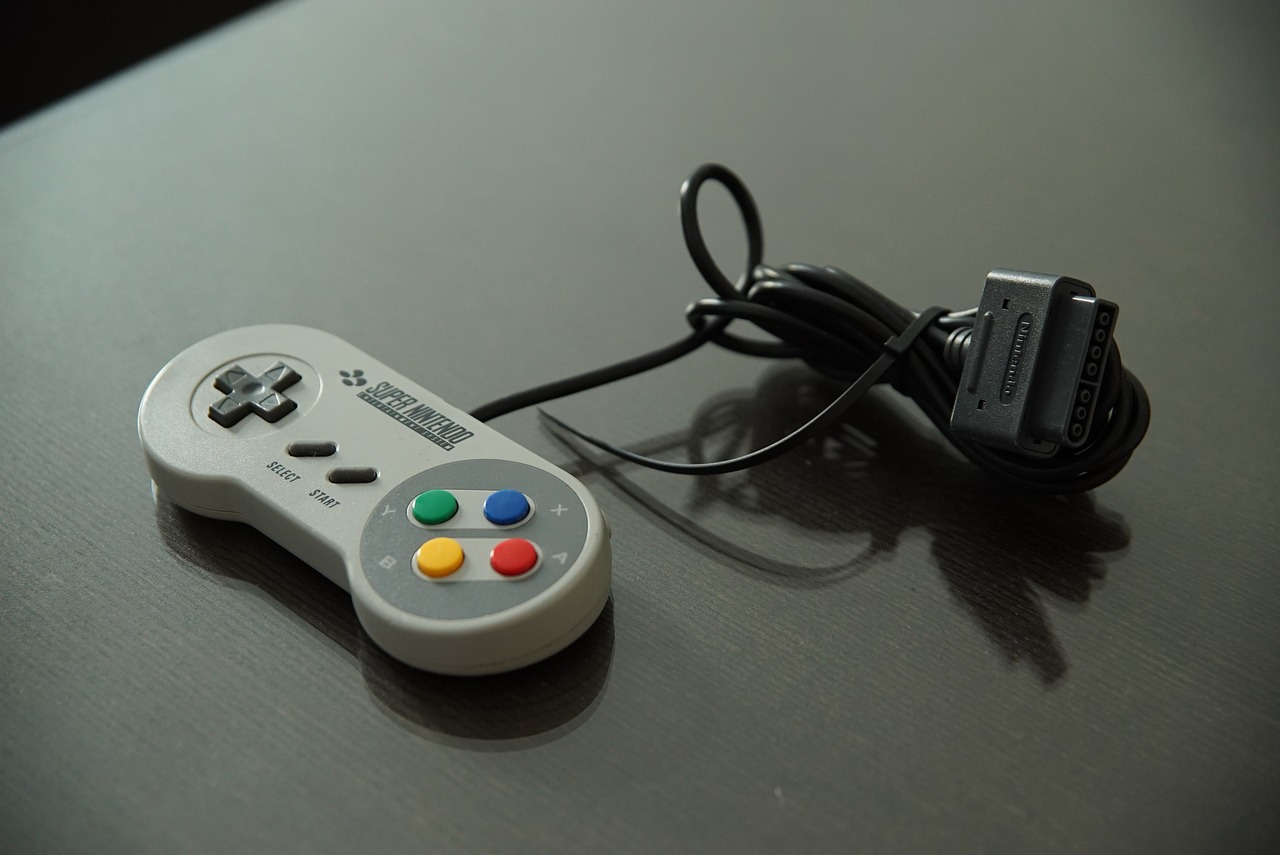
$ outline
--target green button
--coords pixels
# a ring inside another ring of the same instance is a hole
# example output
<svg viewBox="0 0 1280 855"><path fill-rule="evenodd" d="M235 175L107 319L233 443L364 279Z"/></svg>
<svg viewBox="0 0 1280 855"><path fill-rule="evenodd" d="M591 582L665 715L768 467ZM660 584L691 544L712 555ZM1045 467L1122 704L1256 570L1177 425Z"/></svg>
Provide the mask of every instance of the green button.
<svg viewBox="0 0 1280 855"><path fill-rule="evenodd" d="M456 514L458 507L457 501L451 493L445 490L432 490L420 494L413 502L411 506L411 512L415 520L424 525L438 525L448 521Z"/></svg>

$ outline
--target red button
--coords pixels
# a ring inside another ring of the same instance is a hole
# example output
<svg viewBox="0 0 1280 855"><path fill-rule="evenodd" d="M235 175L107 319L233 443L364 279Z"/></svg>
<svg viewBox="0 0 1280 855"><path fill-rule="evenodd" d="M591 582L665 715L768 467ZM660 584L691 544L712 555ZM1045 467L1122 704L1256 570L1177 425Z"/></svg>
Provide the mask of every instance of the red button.
<svg viewBox="0 0 1280 855"><path fill-rule="evenodd" d="M505 576L519 576L533 569L538 560L538 555L535 547L530 541L519 538L512 538L502 542L493 548L490 555L490 565L498 573Z"/></svg>

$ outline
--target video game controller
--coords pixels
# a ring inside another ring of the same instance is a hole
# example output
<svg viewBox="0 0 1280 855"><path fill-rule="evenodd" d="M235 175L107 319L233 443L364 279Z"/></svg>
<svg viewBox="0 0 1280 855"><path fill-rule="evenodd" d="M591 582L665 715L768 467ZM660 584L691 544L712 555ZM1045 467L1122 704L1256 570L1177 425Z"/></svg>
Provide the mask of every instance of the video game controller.
<svg viewBox="0 0 1280 855"><path fill-rule="evenodd" d="M206 339L179 354L151 381L139 408L138 427L148 471L159 489L181 507L206 517L247 522L349 592L366 633L391 656L418 668L443 674L476 675L513 670L550 656L578 638L599 616L610 593L611 561L608 527L594 498L578 480L331 334L299 326L265 325L231 330Z"/></svg>

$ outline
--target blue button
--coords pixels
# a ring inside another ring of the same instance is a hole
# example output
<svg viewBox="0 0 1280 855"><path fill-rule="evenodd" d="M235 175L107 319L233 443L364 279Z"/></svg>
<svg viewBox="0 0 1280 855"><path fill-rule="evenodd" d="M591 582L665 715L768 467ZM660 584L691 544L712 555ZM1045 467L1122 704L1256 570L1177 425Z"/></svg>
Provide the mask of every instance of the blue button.
<svg viewBox="0 0 1280 855"><path fill-rule="evenodd" d="M485 501L483 511L485 518L493 524L502 526L513 525L520 522L529 514L530 508L529 502L523 493L509 488L492 493Z"/></svg>

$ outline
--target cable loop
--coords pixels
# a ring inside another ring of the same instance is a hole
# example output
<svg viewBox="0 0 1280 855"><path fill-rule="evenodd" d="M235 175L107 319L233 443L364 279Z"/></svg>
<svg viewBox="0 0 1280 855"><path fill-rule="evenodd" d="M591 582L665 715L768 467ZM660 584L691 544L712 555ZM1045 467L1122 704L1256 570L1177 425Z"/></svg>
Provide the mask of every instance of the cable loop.
<svg viewBox="0 0 1280 855"><path fill-rule="evenodd" d="M761 264L763 253L763 235L758 211L751 195L743 182L730 170L720 164L705 164L697 169L682 185L680 193L680 214L683 233L687 249L694 264L710 287L723 299L732 300L740 296L754 268ZM736 203L746 231L748 247L746 267L736 286L725 276L713 258L704 240L697 211L697 199L702 187L709 180L716 181L727 189Z"/></svg>

